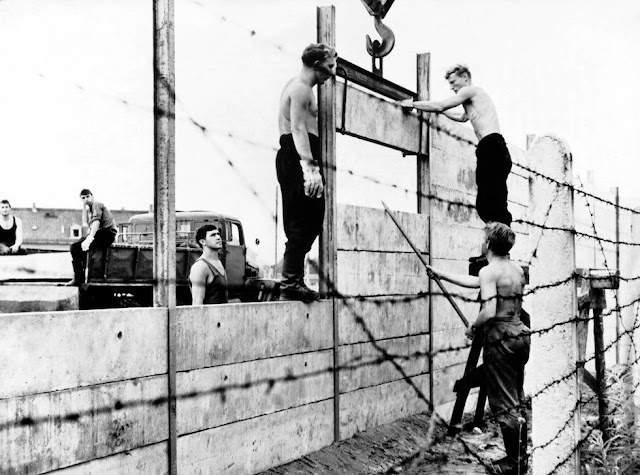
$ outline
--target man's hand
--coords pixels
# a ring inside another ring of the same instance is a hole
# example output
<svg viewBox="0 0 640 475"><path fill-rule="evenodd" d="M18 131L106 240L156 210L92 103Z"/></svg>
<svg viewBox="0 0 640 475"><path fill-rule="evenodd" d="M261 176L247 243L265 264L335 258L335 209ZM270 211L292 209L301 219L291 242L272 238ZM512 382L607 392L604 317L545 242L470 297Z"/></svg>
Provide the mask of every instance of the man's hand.
<svg viewBox="0 0 640 475"><path fill-rule="evenodd" d="M411 97L410 99L400 100L402 101L396 101L396 105L398 105L404 108L408 108L410 109L414 108L414 101Z"/></svg>
<svg viewBox="0 0 640 475"><path fill-rule="evenodd" d="M87 251L88 251L94 239L93 236L88 235L85 239L81 244L81 249L86 252Z"/></svg>
<svg viewBox="0 0 640 475"><path fill-rule="evenodd" d="M467 329L465 333L468 339L473 340L475 337L476 331L474 326L472 325L470 325Z"/></svg>
<svg viewBox="0 0 640 475"><path fill-rule="evenodd" d="M312 198L319 198L323 195L324 187L318 165L302 159L300 162L303 173L304 183L304 190L306 195Z"/></svg>
<svg viewBox="0 0 640 475"><path fill-rule="evenodd" d="M16 244L13 245L9 247L11 253L17 253L19 250L20 246Z"/></svg>

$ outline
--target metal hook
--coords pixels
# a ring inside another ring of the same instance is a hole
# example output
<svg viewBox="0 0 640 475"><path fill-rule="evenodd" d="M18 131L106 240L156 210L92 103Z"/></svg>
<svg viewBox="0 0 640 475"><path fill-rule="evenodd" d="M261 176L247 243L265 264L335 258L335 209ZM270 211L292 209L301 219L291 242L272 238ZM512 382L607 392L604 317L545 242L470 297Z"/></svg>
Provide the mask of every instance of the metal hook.
<svg viewBox="0 0 640 475"><path fill-rule="evenodd" d="M392 30L382 22L379 15L374 15L374 21L375 27L382 39L382 42L376 40L372 41L369 35L366 36L366 48L368 53L374 58L381 58L389 54L395 46L395 36Z"/></svg>

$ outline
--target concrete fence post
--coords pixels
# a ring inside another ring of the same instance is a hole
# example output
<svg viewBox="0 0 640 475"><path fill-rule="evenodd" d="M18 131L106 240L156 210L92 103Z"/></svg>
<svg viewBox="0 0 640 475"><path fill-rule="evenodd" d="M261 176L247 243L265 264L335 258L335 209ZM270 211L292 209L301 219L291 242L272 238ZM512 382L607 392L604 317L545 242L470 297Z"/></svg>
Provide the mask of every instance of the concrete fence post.
<svg viewBox="0 0 640 475"><path fill-rule="evenodd" d="M532 336L531 358L526 368L525 380L527 393L532 396L533 474L579 474L580 409L578 404L577 339L576 329L577 303L574 274L576 269L575 254L573 195L572 189L532 173L530 184L531 221L530 238L536 253L530 269L530 283L527 290L534 292L524 299L525 307L530 309L532 330L541 330ZM536 171L561 183L572 183L572 160L568 145L558 137L545 135L537 138L527 151L528 161Z"/></svg>
<svg viewBox="0 0 640 475"><path fill-rule="evenodd" d="M637 278L640 274L640 247L626 244L621 244L620 249L620 272L621 276L619 294L619 300L621 320L620 363L628 367L631 372L631 376L627 382L634 397L629 399L629 404L626 409L629 423L635 419L636 436L636 441L640 441L640 379L640 365L638 361L640 354L636 347L640 340L640 290L640 282ZM628 243L640 243L640 215L623 210L620 225L620 241Z"/></svg>

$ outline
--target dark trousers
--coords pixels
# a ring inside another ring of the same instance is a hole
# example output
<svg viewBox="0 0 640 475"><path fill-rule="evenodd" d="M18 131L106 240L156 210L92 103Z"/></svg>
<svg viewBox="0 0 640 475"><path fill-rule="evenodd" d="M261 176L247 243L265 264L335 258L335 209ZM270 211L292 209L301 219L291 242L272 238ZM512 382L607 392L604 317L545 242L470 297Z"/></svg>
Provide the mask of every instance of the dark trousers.
<svg viewBox="0 0 640 475"><path fill-rule="evenodd" d="M302 282L304 277L304 262L305 256L310 250L314 241L322 230L325 207L324 195L319 198L312 198L305 195L304 190L304 181L299 156L295 148L292 134L280 136L280 149L277 153L276 160L276 171L282 194L283 224L287 242L285 248L283 263L281 288L291 287ZM320 142L319 138L309 133L311 149L314 158L321 164Z"/></svg>
<svg viewBox="0 0 640 475"><path fill-rule="evenodd" d="M526 432L527 428L523 385L524 381L524 367L529 358L530 348L530 335L522 331L523 325L520 321L512 323L508 322L498 322L490 324L485 330L484 354L483 358L486 375L487 394L490 406L501 428L507 454L510 458L517 459L526 456L527 440ZM525 422L518 421L520 417L524 418Z"/></svg>
<svg viewBox="0 0 640 475"><path fill-rule="evenodd" d="M477 213L484 222L500 222L510 226L512 218L507 206L507 179L512 166L511 158L506 143L500 134L495 133L483 137L478 144L476 151L477 162L476 171L477 196L476 203Z"/></svg>
<svg viewBox="0 0 640 475"><path fill-rule="evenodd" d="M84 237L70 245L70 249L74 274L74 279L78 282L85 282L85 271L87 263L87 253L81 249L81 245L87 237ZM96 250L102 250L103 256L107 248L109 248L114 241L116 234L115 230L109 229L99 229L96 233L90 247L89 252L93 252Z"/></svg>

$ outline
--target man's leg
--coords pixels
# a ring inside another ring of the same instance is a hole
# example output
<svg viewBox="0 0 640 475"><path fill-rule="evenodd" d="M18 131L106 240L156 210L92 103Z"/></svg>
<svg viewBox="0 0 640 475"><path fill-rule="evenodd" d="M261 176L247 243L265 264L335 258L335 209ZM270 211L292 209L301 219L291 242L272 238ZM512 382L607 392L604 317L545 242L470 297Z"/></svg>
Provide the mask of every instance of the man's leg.
<svg viewBox="0 0 640 475"><path fill-rule="evenodd" d="M507 456L494 464L497 473L515 473L526 468L527 464L526 441L526 419L521 418L522 411L519 387L520 382L519 377L524 365L522 361L523 345L522 337L510 338L506 336L504 340L495 341L484 346L484 364L486 368L487 393L490 406L500 426Z"/></svg>
<svg viewBox="0 0 640 475"><path fill-rule="evenodd" d="M72 260L72 264L74 275L73 279L66 284L72 286L78 286L84 283L85 279L84 270L86 266L86 252L82 250L81 246L85 239L83 238L71 244L70 249Z"/></svg>

